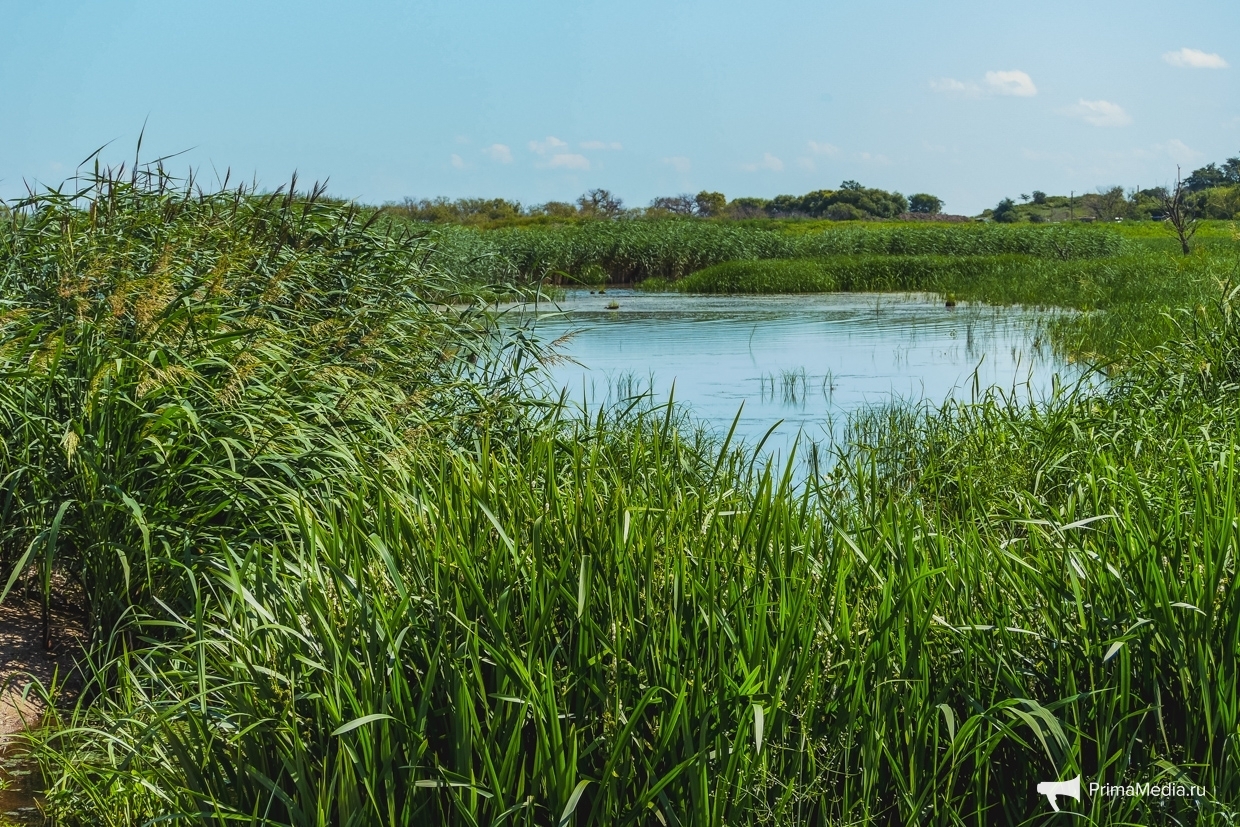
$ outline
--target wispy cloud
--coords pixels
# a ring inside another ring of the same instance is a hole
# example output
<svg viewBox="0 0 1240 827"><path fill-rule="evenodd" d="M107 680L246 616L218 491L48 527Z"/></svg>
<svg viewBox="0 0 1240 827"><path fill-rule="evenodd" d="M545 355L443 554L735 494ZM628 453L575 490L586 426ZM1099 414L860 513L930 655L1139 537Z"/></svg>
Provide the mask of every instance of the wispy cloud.
<svg viewBox="0 0 1240 827"><path fill-rule="evenodd" d="M946 94L953 94L970 97L980 97L981 89L977 83L965 83L952 78L939 78L930 81L930 88L934 91Z"/></svg>
<svg viewBox="0 0 1240 827"><path fill-rule="evenodd" d="M1029 97L1037 95L1037 89L1030 76L1022 70L1006 70L1004 71L987 71L984 76L986 86L993 94L1023 97Z"/></svg>
<svg viewBox="0 0 1240 827"><path fill-rule="evenodd" d="M1166 144L1160 147L1174 162L1182 164L1187 164L1196 162L1204 157L1204 153L1198 151L1193 149L1179 139L1170 139Z"/></svg>
<svg viewBox="0 0 1240 827"><path fill-rule="evenodd" d="M1228 64L1225 59L1216 53L1207 53L1200 50L1188 48L1181 48L1180 50L1163 53L1163 60L1170 65L1183 68L1206 69L1221 69L1228 68Z"/></svg>
<svg viewBox="0 0 1240 827"><path fill-rule="evenodd" d="M962 81L952 78L938 78L930 81L930 88L936 92L964 97L977 98L992 96L1006 96L1031 97L1037 95L1037 89L1032 79L1026 72L1019 70L998 70L986 72L981 83L973 81Z"/></svg>
<svg viewBox="0 0 1240 827"><path fill-rule="evenodd" d="M595 140L580 142L579 146L583 149L590 150L623 150L621 142L608 142Z"/></svg>
<svg viewBox="0 0 1240 827"><path fill-rule="evenodd" d="M556 169L577 170L589 170L591 165L589 160L585 156L578 154L560 153L552 156L547 165L550 168Z"/></svg>
<svg viewBox="0 0 1240 827"><path fill-rule="evenodd" d="M503 144L495 143L483 150L484 154L492 160L501 163L511 163L514 159L510 148Z"/></svg>
<svg viewBox="0 0 1240 827"><path fill-rule="evenodd" d="M450 162L453 168L459 169L463 169L467 168L467 164L460 155L453 153L450 157Z"/></svg>
<svg viewBox="0 0 1240 827"><path fill-rule="evenodd" d="M782 160L767 151L764 155L762 160L756 163L741 165L743 170L752 172L762 170L778 172L784 170L784 164Z"/></svg>
<svg viewBox="0 0 1240 827"><path fill-rule="evenodd" d="M691 167L691 162L689 158L682 156L670 156L662 159L662 162L670 166L677 172L683 174L688 172Z"/></svg>
<svg viewBox="0 0 1240 827"><path fill-rule="evenodd" d="M1092 101L1080 99L1077 105L1064 110L1065 114L1079 118L1092 125L1102 127L1114 127L1125 126L1131 123L1132 119L1126 111L1118 104L1104 100L1096 100Z"/></svg>
<svg viewBox="0 0 1240 827"><path fill-rule="evenodd" d="M812 154L817 155L836 156L841 152L840 148L829 143L820 143L812 140L807 142L808 148Z"/></svg>
<svg viewBox="0 0 1240 827"><path fill-rule="evenodd" d="M860 152L858 158L864 162L886 166L891 164L891 160L886 156L880 153Z"/></svg>
<svg viewBox="0 0 1240 827"><path fill-rule="evenodd" d="M564 149L568 147L567 143L553 136L549 136L541 141L531 140L528 144L529 150L541 156L552 154L557 150Z"/></svg>
<svg viewBox="0 0 1240 827"><path fill-rule="evenodd" d="M812 157L798 157L795 162L798 167L810 171L816 170L817 166L813 156L821 156L834 157L839 155L841 151L839 147L829 143L812 141L806 143Z"/></svg>

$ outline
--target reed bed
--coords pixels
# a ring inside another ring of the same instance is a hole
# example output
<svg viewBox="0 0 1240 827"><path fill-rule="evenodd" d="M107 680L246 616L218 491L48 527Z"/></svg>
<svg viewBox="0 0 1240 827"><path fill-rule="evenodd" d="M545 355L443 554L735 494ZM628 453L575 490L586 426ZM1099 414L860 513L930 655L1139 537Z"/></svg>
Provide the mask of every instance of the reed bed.
<svg viewBox="0 0 1240 827"><path fill-rule="evenodd" d="M889 225L861 226L837 225L807 229L774 223L769 225L682 220L630 220L486 230L452 226L420 230L436 241L435 261L445 269L480 282L508 281L533 284L545 280L597 282L597 267L613 282L630 283L652 278L674 280L723 261L818 258L838 255L907 256L914 255L961 256L1027 255L1056 260L1075 260L1115 256L1127 248L1123 236L1106 228L1066 227L1011 227L992 225L941 227Z"/></svg>
<svg viewBox="0 0 1240 827"><path fill-rule="evenodd" d="M41 592L62 572L83 586L92 637L82 662L86 689L31 736L56 824L471 825L1049 824L1034 783L1053 778L1193 782L1209 791L1203 799L1088 799L1075 806L1097 824L1232 824L1240 814L1240 598L1235 587L1240 338L1235 292L1168 317L1169 338L1101 390L1069 387L1037 406L986 395L967 404L873 411L854 420L833 464L807 483L694 426L676 407L633 399L588 415L524 395L542 351L519 331L503 332L469 303L462 276L435 270L426 246L341 207L306 198L198 192L153 171L127 177L102 171L75 193L46 193L18 207L0 231L0 520L9 588Z"/></svg>

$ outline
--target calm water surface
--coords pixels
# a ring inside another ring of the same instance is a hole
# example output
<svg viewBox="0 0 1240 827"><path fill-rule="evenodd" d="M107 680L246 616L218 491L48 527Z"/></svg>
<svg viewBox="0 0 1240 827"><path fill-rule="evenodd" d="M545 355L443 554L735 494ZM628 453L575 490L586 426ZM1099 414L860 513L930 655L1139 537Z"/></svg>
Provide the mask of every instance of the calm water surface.
<svg viewBox="0 0 1240 827"><path fill-rule="evenodd" d="M594 407L649 390L657 402L665 401L674 388L675 400L689 405L695 417L725 433L744 404L737 435L753 444L776 423L781 423L766 447L785 458L795 437L823 442L841 435L849 412L898 400L941 402L949 397L962 398L994 386L1036 399L1049 393L1055 375L1068 382L1080 371L1056 358L1044 336L1050 313L1025 309L965 304L949 310L937 298L921 295L875 294L833 294L782 296L692 296L611 289L603 296L573 290L557 304L513 309L511 318L533 323L539 339L548 342L572 334L558 349L573 360L552 367L548 392L566 389L572 399Z"/></svg>

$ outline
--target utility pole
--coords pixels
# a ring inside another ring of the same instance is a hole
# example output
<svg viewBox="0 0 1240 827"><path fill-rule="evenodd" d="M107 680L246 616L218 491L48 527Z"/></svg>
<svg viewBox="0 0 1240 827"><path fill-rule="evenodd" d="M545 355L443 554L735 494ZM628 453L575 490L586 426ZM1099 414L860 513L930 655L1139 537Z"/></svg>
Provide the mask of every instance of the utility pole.
<svg viewBox="0 0 1240 827"><path fill-rule="evenodd" d="M1070 220L1075 220L1074 215L1074 191L1070 191Z"/></svg>

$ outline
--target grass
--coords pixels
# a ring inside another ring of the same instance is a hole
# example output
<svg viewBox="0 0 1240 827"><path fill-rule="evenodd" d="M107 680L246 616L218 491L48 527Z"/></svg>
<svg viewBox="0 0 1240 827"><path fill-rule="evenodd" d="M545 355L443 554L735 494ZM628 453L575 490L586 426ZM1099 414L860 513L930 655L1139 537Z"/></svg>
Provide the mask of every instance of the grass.
<svg viewBox="0 0 1240 827"><path fill-rule="evenodd" d="M811 258L840 255L899 255L980 256L1019 254L1066 260L1112 256L1125 250L1124 237L1108 228L1063 227L1009 227L993 225L937 226L878 224L873 226L816 224L811 229L779 222L733 223L687 220L632 220L485 230L451 226L417 230L435 240L436 250L429 263L475 282L507 282L533 284L546 280L598 284L600 267L609 282L639 282L649 278L677 279L720 262L741 260ZM395 220L395 227L411 226Z"/></svg>
<svg viewBox="0 0 1240 827"><path fill-rule="evenodd" d="M984 256L872 255L796 260L744 260L716 264L676 281L654 279L642 284L644 290L695 293L764 294L851 291L906 291L936 293L954 300L1076 309L1083 313L1053 320L1051 335L1063 354L1108 363L1168 341L1177 329L1166 315L1177 308L1208 303L1235 274L1236 258L1233 249L1223 248L1216 251L1202 250L1187 258L1173 251L1135 250L1123 256L1067 261L1024 255Z"/></svg>
<svg viewBox="0 0 1240 827"><path fill-rule="evenodd" d="M1234 824L1240 792L1240 592L1235 587L1240 334L1233 293L1198 301L1229 264L1219 256L1125 270L1103 256L1056 265L1013 258L1011 289L1103 298L1096 316L1108 318L1145 299L1171 304L1163 344L1128 362L1103 393L1069 389L1037 408L990 395L970 404L874 410L854 419L836 462L806 485L694 427L677 408L629 400L589 416L524 395L538 347L472 309L464 275L439 270L425 245L339 205L238 191L202 194L155 171L126 177L102 170L76 193L43 193L0 225L0 520L0 550L12 588L41 591L59 571L84 586L93 637L84 661L88 689L32 737L57 824L232 823L291 825L466 824L1049 824L1033 784L1053 777L1137 781L1186 778L1208 790L1205 800L1085 799L1078 808L1098 824ZM795 395L809 392L803 371L770 378ZM1025 237L981 232L956 244Z"/></svg>

